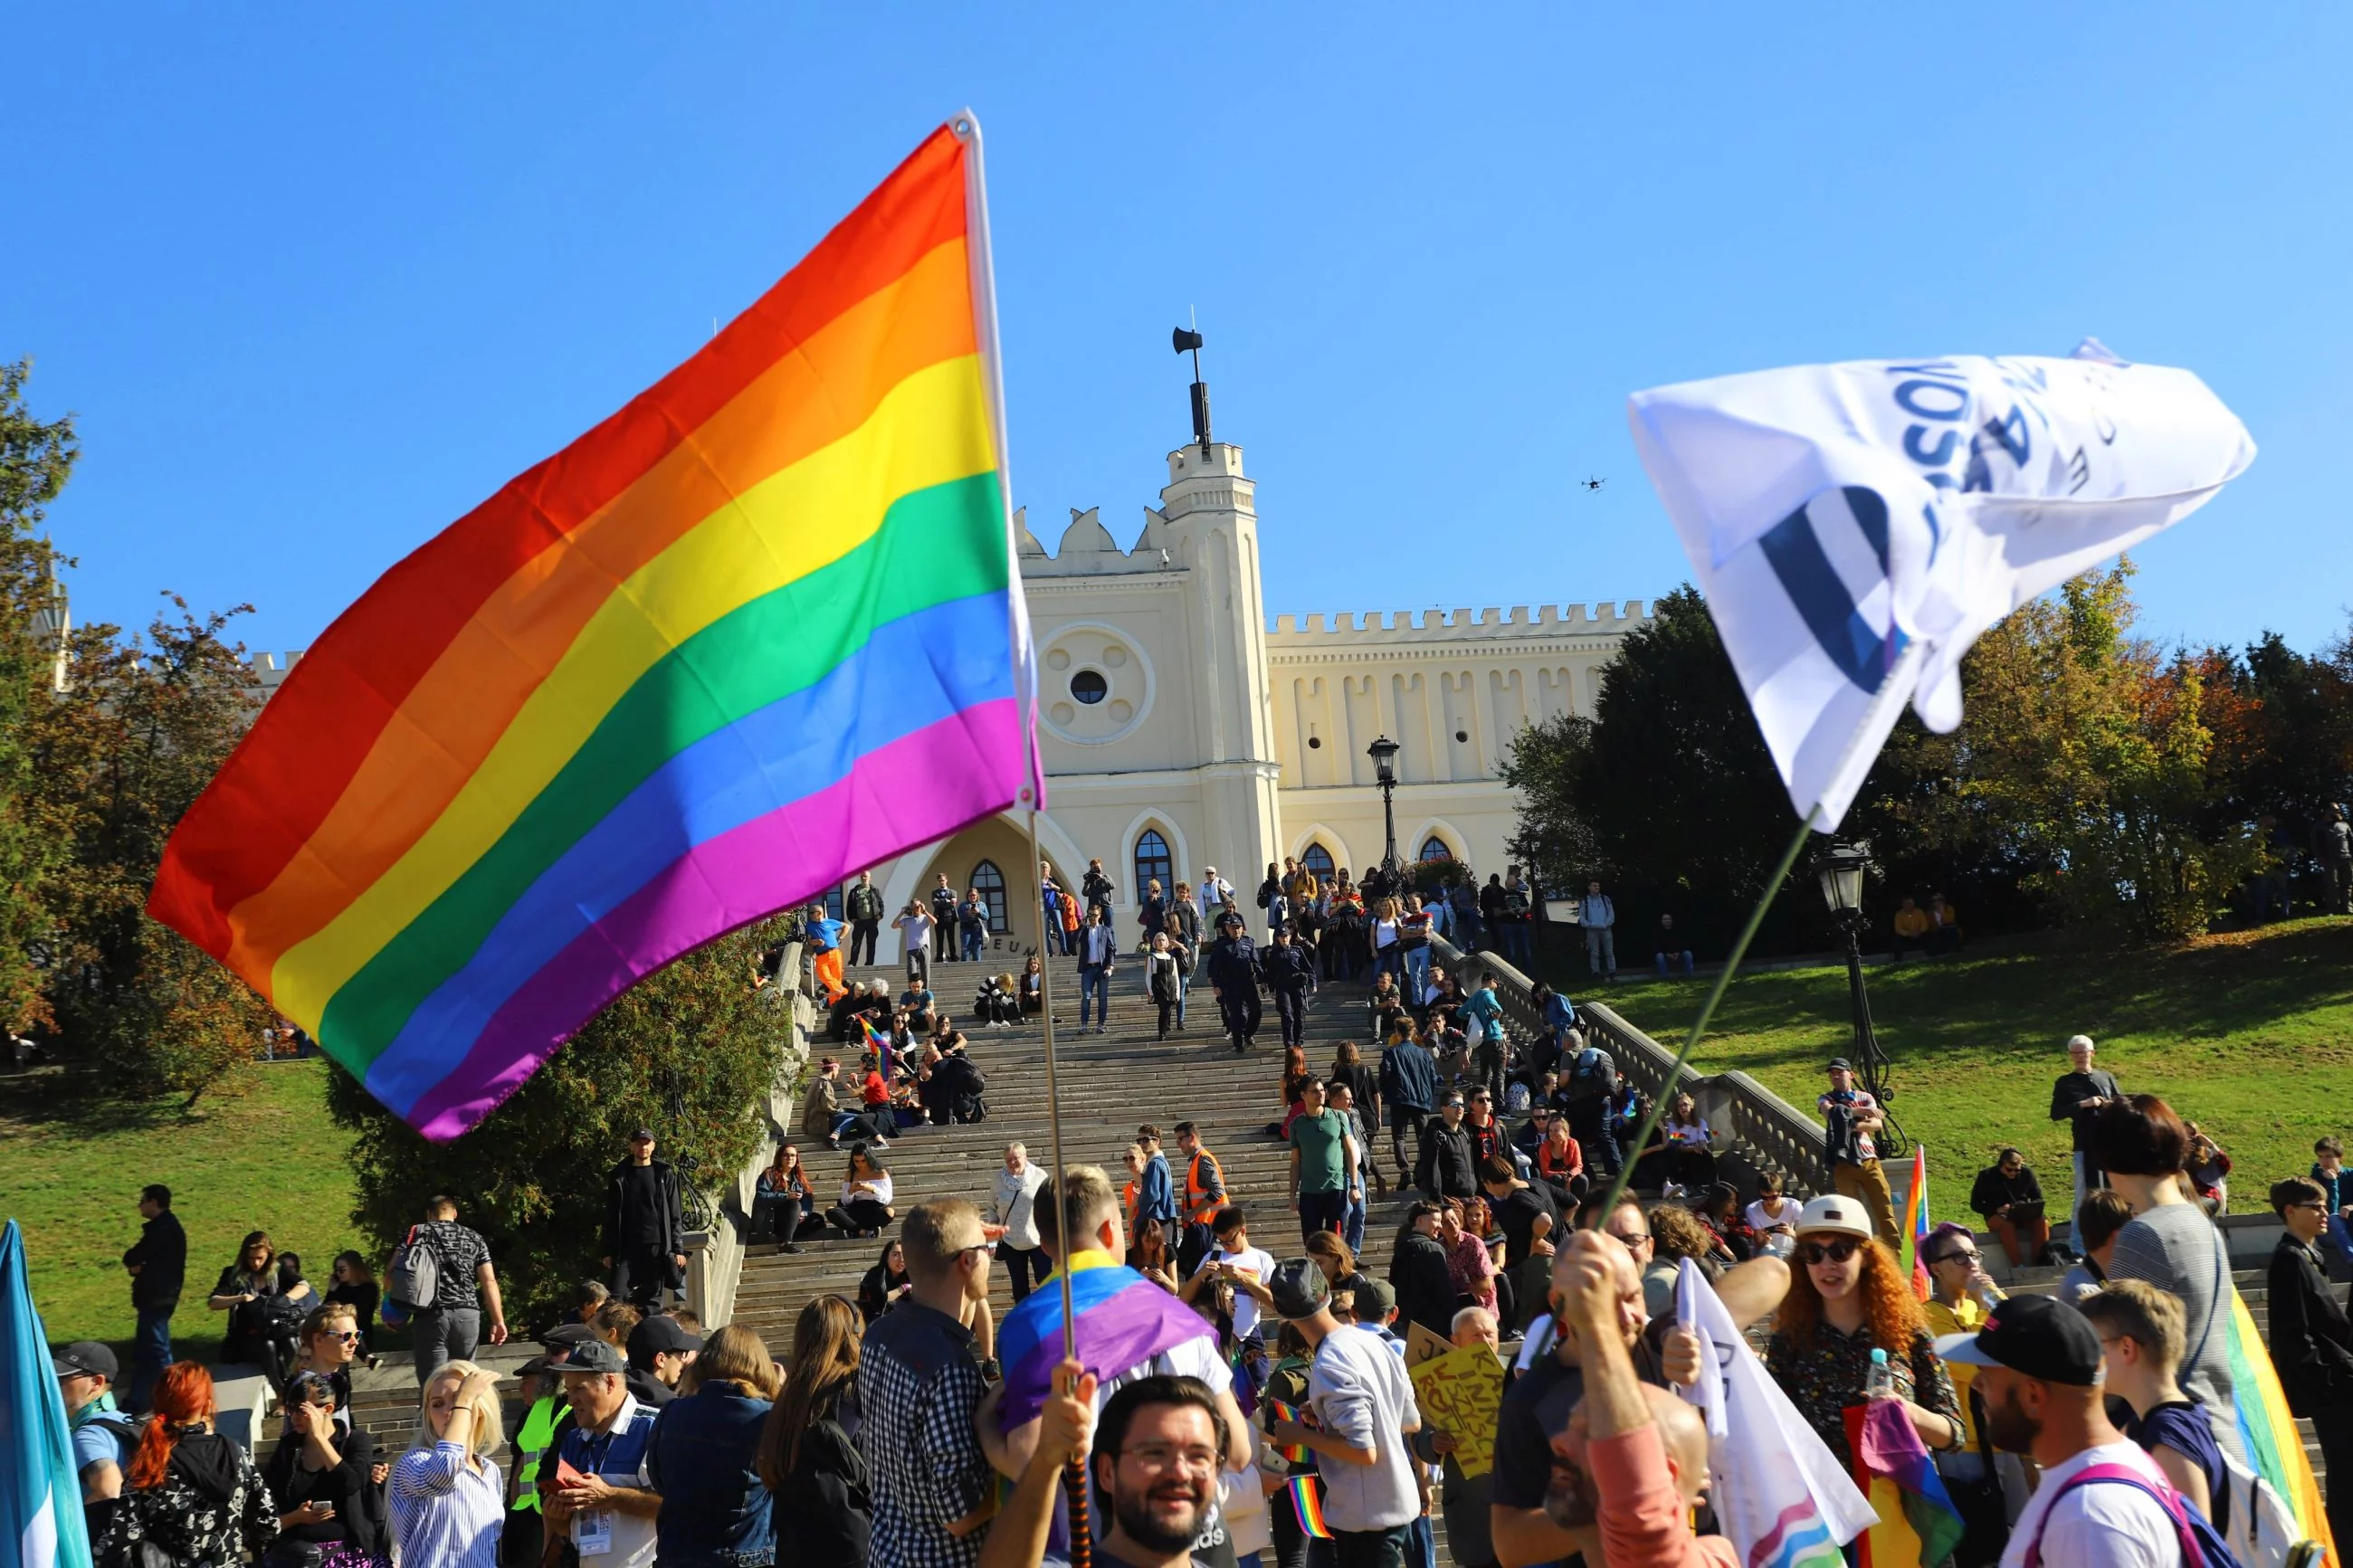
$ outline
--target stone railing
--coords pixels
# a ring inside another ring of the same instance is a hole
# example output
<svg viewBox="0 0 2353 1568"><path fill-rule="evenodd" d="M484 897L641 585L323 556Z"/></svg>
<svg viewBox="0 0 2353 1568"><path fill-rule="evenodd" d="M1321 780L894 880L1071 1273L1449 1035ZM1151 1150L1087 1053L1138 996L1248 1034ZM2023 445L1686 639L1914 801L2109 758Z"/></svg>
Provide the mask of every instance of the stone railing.
<svg viewBox="0 0 2353 1568"><path fill-rule="evenodd" d="M787 1040L763 1109L767 1130L750 1159L716 1191L707 1193L718 1222L709 1229L688 1232L687 1300L709 1329L731 1321L754 1210L756 1180L782 1142L789 1141L797 1122L797 1089L810 1057L809 1042L817 1026L817 1012L808 994L786 977L766 991L774 1005L792 1011ZM807 966L802 943L787 944L777 972L780 977L803 976Z"/></svg>
<svg viewBox="0 0 2353 1568"><path fill-rule="evenodd" d="M1679 1086L1693 1094L1701 1112L1722 1137L1750 1151L1761 1163L1779 1169L1798 1197L1830 1191L1822 1126L1742 1071L1704 1077L1685 1067ZM1641 1091L1656 1099L1669 1093L1674 1054L1606 1005L1590 1002L1578 1005L1578 1016L1590 1040L1609 1052L1621 1076ZM1482 973L1492 975L1508 1022L1515 1030L1532 1035L1543 1032L1542 1010L1535 1001L1535 984L1515 967L1490 952L1466 955L1443 938L1432 938L1440 961L1451 973Z"/></svg>

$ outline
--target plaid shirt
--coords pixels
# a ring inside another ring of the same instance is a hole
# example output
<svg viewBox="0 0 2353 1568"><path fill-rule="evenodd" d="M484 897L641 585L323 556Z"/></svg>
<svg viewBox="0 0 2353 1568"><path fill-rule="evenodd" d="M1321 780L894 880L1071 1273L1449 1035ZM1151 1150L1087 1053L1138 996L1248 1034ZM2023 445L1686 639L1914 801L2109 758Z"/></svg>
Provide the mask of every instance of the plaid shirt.
<svg viewBox="0 0 2353 1568"><path fill-rule="evenodd" d="M974 1414L986 1390L969 1330L934 1310L909 1298L867 1330L857 1379L862 1422L858 1440L872 1473L871 1563L878 1568L974 1568L979 1560L986 1531L957 1538L945 1527L976 1511L994 1492L992 1474L976 1432Z"/></svg>

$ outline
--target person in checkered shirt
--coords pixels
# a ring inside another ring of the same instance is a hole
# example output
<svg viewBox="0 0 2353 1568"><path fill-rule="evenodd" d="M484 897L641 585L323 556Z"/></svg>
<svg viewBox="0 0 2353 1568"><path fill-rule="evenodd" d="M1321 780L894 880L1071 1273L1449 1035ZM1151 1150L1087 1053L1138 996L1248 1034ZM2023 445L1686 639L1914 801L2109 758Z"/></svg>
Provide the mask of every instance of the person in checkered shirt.
<svg viewBox="0 0 2353 1568"><path fill-rule="evenodd" d="M872 1473L871 1563L878 1568L976 1568L995 1490L991 1469L976 1433L975 1413L987 1389L975 1346L974 1320L987 1300L990 1263L979 1213L970 1203L952 1199L916 1206L902 1221L901 1244L913 1289L897 1308L870 1326L863 1342L857 1384L863 1421L858 1441Z"/></svg>

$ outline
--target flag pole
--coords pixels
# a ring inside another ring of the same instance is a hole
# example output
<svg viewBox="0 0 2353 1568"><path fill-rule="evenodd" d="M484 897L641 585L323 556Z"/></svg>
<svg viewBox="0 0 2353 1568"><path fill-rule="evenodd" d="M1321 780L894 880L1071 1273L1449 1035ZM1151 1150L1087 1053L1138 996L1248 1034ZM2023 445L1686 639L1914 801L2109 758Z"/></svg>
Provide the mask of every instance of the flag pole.
<svg viewBox="0 0 2353 1568"><path fill-rule="evenodd" d="M1638 1152L1654 1131L1688 1060L1778 892L1788 877L1823 809L1820 800L1807 812L1750 914L1672 1064L1651 1108L1634 1134L1632 1148ZM1834 789L1843 779L1866 743L1875 756L1893 723L1886 710L1899 706L1911 696L1912 674L1924 657L1926 644L1915 638L1903 650L1890 667L1863 717L1853 731L1831 776ZM1635 1161L1625 1158L1601 1207L1595 1211L1595 1229L1601 1227L1630 1185Z"/></svg>

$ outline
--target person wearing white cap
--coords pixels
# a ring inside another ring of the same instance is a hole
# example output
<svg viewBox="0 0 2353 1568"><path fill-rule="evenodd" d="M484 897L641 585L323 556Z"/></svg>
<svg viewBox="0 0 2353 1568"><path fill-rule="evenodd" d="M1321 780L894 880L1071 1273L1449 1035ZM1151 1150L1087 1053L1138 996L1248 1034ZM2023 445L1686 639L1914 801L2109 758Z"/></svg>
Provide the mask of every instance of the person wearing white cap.
<svg viewBox="0 0 2353 1568"><path fill-rule="evenodd" d="M1875 1364L1883 1362L1921 1440L1933 1452L1957 1449L1963 1432L1957 1396L1949 1373L1936 1353L1920 1304L1894 1254L1875 1237L1873 1217L1862 1204L1849 1196L1827 1194L1807 1202L1798 1220L1789 1289L1782 1303L1765 1360L1777 1381L1843 1466L1852 1468L1843 1411L1864 1399Z"/></svg>
<svg viewBox="0 0 2353 1568"><path fill-rule="evenodd" d="M1224 906L1232 902L1234 896L1233 885L1219 875L1214 866L1205 866L1199 891L1202 905L1212 917Z"/></svg>

